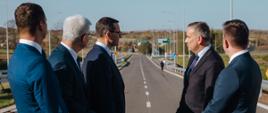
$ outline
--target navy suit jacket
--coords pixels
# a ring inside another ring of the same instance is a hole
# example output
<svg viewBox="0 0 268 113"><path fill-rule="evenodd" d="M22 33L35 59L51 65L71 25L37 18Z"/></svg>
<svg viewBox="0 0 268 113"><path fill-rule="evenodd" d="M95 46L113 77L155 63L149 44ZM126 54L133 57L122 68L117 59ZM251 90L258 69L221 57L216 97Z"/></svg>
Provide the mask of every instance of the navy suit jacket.
<svg viewBox="0 0 268 113"><path fill-rule="evenodd" d="M224 64L221 58L215 50L211 47L204 55L199 61L197 64L187 76L187 72L189 69L190 64L193 62L195 56L191 56L190 60L184 75L184 86L181 99L179 109L178 107L177 113L201 113L211 99L213 94L213 91L216 79L221 70L224 68Z"/></svg>
<svg viewBox="0 0 268 113"><path fill-rule="evenodd" d="M86 93L85 86L84 77L76 62L73 58L71 54L68 50L67 48L60 44L59 46L54 49L50 57L49 58L49 62L50 62L55 73L59 81L62 94L64 101L70 113L85 113L89 112L86 97Z"/></svg>
<svg viewBox="0 0 268 113"><path fill-rule="evenodd" d="M260 90L262 78L260 70L258 65L252 58L248 52L234 58L231 62L220 74L216 82L214 92L213 99L212 99L203 113L255 113L256 111L256 107Z"/></svg>
<svg viewBox="0 0 268 113"><path fill-rule="evenodd" d="M125 104L124 85L123 80L120 73L111 56L109 56L105 49L100 46L96 45L94 45L93 49L88 53L85 59L82 68L83 66L83 72L86 76L87 83L88 99L88 100L93 111L97 113L125 113Z"/></svg>
<svg viewBox="0 0 268 113"><path fill-rule="evenodd" d="M12 92L16 103L16 107L19 113L58 113L60 112L67 113L67 110L61 96L58 82L56 76L55 76L49 63L45 57L45 54L43 57L37 49L31 46L24 44L18 44L12 56L8 70L8 77Z"/></svg>

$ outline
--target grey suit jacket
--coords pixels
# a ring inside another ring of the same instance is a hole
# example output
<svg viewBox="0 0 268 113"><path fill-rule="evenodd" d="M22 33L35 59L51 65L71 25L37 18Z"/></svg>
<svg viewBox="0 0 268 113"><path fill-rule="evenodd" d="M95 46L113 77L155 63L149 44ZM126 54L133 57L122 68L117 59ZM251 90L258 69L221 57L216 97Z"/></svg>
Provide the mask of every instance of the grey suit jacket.
<svg viewBox="0 0 268 113"><path fill-rule="evenodd" d="M189 68L189 65L193 62L194 56L191 57L189 62L188 67L185 72L184 82L184 86L181 100L180 105L177 111L177 113L201 113L208 103L212 97L214 85L217 77L220 72L224 67L224 64L221 58L215 50L211 47L204 55L200 60L193 70L187 76L187 72Z"/></svg>

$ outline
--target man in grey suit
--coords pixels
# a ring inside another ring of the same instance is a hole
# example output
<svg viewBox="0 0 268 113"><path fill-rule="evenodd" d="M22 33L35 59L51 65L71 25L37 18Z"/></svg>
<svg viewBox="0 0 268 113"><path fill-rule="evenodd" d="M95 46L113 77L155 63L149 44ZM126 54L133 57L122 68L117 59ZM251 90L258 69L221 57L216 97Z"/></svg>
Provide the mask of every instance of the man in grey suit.
<svg viewBox="0 0 268 113"><path fill-rule="evenodd" d="M184 86L181 99L179 109L178 107L177 113L201 113L205 107L212 97L214 85L217 77L220 72L224 67L224 66L223 62L221 58L213 48L210 43L211 40L210 35L210 31L208 25L204 22L193 22L193 23L188 24L186 36L187 35L186 41L188 49L192 52L194 53L193 54L190 58L189 63L185 72L184 77Z"/></svg>
<svg viewBox="0 0 268 113"><path fill-rule="evenodd" d="M89 26L91 25L90 21L86 18L80 15L75 15L66 18L63 25L63 35L61 43L54 49L50 57L49 56L49 60L53 68L53 70L56 74L59 81L64 101L66 103L69 113L88 113L89 109L86 96L85 81L85 80L80 68L80 60L79 62L77 53L85 47L87 46L88 40L89 30Z"/></svg>
<svg viewBox="0 0 268 113"><path fill-rule="evenodd" d="M216 82L213 97L206 108L202 113L256 113L256 107L260 90L262 78L260 70L258 64L254 60L249 53L247 49L249 40L249 30L245 22L240 20L236 19L234 20L226 21L223 26L223 47L226 54L230 57L229 64L220 74Z"/></svg>

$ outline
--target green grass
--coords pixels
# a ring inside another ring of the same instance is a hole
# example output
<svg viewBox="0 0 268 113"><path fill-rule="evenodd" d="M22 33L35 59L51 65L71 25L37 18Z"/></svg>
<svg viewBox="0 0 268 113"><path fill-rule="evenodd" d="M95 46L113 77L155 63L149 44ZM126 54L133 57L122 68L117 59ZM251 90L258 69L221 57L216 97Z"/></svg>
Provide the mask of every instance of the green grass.
<svg viewBox="0 0 268 113"><path fill-rule="evenodd" d="M262 76L264 80L268 80L268 74L267 76L265 72L268 70L268 55L252 55L252 56L258 64L260 68L262 75ZM227 55L223 54L220 54L220 55L223 59L225 66L229 65L228 64L229 59ZM177 57L177 63L181 65L183 65L183 58L181 57ZM188 63L188 59L189 59L187 55L185 58L185 63L186 67Z"/></svg>
<svg viewBox="0 0 268 113"><path fill-rule="evenodd" d="M10 105L14 104L14 100L12 96L12 94L8 94L4 93L6 94L0 94L0 108L6 107Z"/></svg>
<svg viewBox="0 0 268 113"><path fill-rule="evenodd" d="M0 96L0 108L1 108L14 104L14 100L11 93L2 93L1 91ZM3 87L7 89L8 88L10 88L8 83L2 83ZM1 87L0 90L2 90Z"/></svg>

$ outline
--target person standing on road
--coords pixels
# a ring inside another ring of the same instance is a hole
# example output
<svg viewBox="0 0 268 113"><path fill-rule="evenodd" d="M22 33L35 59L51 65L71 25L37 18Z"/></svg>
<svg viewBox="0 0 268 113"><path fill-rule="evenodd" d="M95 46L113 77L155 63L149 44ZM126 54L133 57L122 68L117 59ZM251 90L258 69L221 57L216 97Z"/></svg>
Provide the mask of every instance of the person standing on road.
<svg viewBox="0 0 268 113"><path fill-rule="evenodd" d="M47 28L46 17L44 12L40 5L32 3L23 3L15 9L15 19L20 39L12 56L10 62L8 70L8 78L11 88L13 96L15 100L16 106L18 113L67 113L67 109L62 98L60 91L59 84L55 75L54 74L52 69L41 46L41 44L47 33Z"/></svg>
<svg viewBox="0 0 268 113"><path fill-rule="evenodd" d="M54 49L49 59L50 62L54 71L55 72L60 84L60 86L62 93L63 98L67 106L69 113L89 113L89 107L86 98L85 80L81 70L80 67L80 60L79 62L77 53L81 50L86 47L88 43L89 33L89 26L91 25L90 21L86 18L80 15L75 15L66 18L63 24L63 35L61 43Z"/></svg>
<svg viewBox="0 0 268 113"><path fill-rule="evenodd" d="M109 17L102 17L96 24L96 29L97 41L90 52L87 55L84 61L82 68L83 72L86 77L86 82L88 97L88 101L93 111L97 113L125 113L125 104L124 83L121 74L113 60L111 55L112 55L110 48L114 46L118 46L119 39L121 36L120 28L117 20Z"/></svg>
<svg viewBox="0 0 268 113"><path fill-rule="evenodd" d="M161 69L163 72L164 66L164 61L162 59L160 62Z"/></svg>
<svg viewBox="0 0 268 113"><path fill-rule="evenodd" d="M210 43L211 42L210 31L208 25L204 22L193 22L193 23L188 24L186 36L187 35L186 39L186 43L188 48L193 54L190 58L189 63L184 74L184 86L181 99L179 108L177 109L177 113L201 113L204 109L212 97L214 85L217 77L220 72L224 67L224 65L223 61L216 51L213 48Z"/></svg>
<svg viewBox="0 0 268 113"><path fill-rule="evenodd" d="M228 56L230 58L228 66L223 70L221 72L216 82L213 97L206 108L202 113L255 113L261 86L262 78L261 72L258 65L249 53L247 49L249 40L249 30L245 22L237 19L226 21L223 25L223 48L225 52Z"/></svg>

